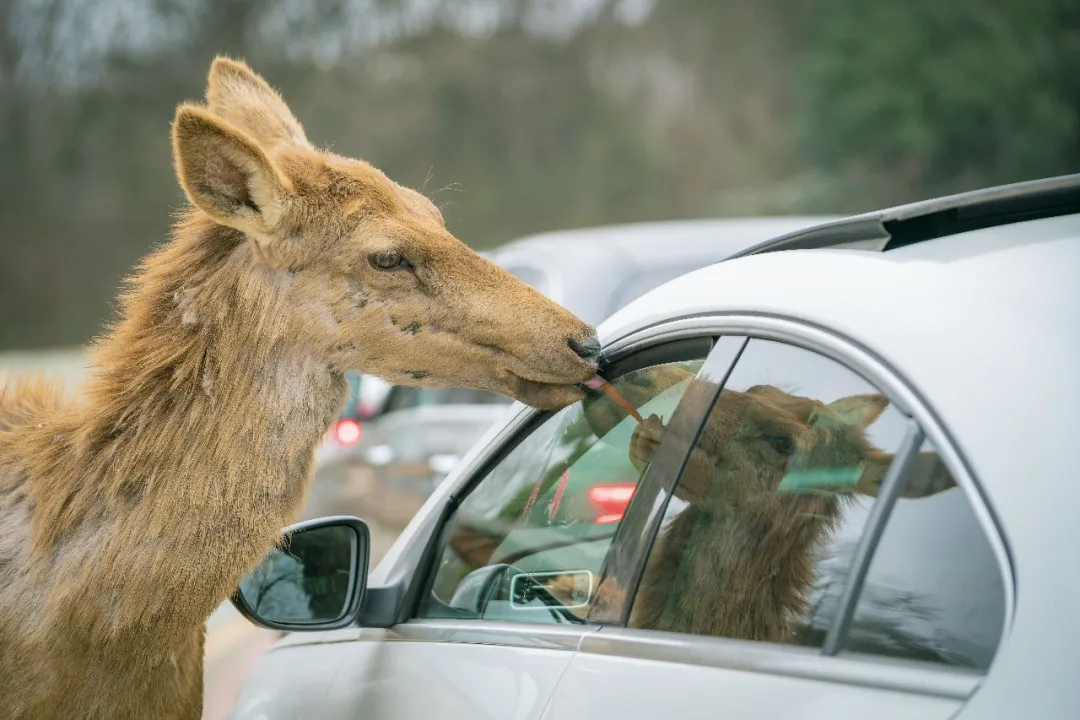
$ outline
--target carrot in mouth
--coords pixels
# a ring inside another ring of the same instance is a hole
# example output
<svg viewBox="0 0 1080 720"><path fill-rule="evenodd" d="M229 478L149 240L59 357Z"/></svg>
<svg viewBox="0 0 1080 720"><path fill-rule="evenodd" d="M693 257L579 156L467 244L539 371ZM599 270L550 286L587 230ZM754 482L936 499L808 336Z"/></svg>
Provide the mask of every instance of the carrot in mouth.
<svg viewBox="0 0 1080 720"><path fill-rule="evenodd" d="M587 388L604 392L614 403L629 413L639 424L643 422L643 419L636 409L625 399L612 384L597 374L591 379L583 384Z"/></svg>

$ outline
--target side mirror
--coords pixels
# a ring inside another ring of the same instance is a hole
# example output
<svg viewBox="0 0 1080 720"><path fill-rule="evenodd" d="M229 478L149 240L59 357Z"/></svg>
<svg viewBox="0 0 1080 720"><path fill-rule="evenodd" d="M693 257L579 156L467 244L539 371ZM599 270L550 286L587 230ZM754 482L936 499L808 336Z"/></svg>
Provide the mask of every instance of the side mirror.
<svg viewBox="0 0 1080 720"><path fill-rule="evenodd" d="M370 548L370 531L364 520L349 516L334 516L300 522L284 529L281 544L270 549L264 557L241 581L231 600L239 612L251 622L265 628L289 631L322 631L346 627L357 622L366 586Z"/></svg>

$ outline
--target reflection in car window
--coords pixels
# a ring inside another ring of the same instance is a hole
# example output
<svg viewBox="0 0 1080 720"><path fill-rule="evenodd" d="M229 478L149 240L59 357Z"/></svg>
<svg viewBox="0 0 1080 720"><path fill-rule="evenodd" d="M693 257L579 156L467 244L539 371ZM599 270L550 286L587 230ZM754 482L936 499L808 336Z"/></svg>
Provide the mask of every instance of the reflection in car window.
<svg viewBox="0 0 1080 720"><path fill-rule="evenodd" d="M878 488L908 421L867 381L831 359L790 345L757 339L749 342L716 401L680 477L646 565L628 620L630 627L819 646L835 612L853 554ZM636 432L637 463L647 463L665 430L658 418L649 418Z"/></svg>
<svg viewBox="0 0 1080 720"><path fill-rule="evenodd" d="M988 668L1000 639L1005 618L1005 591L1000 566L971 506L932 447L927 442L906 481L903 494L892 511L864 580L845 650L936 662L984 670Z"/></svg>
<svg viewBox="0 0 1080 720"><path fill-rule="evenodd" d="M547 623L582 622L596 596L596 577L640 478L639 469L632 462L629 447L636 422L602 394L563 409L538 427L497 464L461 504L445 529L444 545L428 601L421 610L420 617L461 617ZM640 412L669 418L700 365L700 361L657 365L625 374L613 383Z"/></svg>

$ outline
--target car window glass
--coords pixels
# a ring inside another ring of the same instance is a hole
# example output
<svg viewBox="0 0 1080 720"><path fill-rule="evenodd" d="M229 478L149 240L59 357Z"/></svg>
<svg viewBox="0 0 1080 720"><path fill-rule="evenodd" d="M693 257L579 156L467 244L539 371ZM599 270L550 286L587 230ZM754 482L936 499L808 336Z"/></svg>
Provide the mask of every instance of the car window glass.
<svg viewBox="0 0 1080 720"><path fill-rule="evenodd" d="M880 482L909 421L865 379L827 357L783 343L751 339L726 382L683 469L646 564L628 619L630 627L820 646L836 609L850 563ZM640 461L646 462L665 431L658 418L649 418L636 432Z"/></svg>
<svg viewBox="0 0 1080 720"><path fill-rule="evenodd" d="M428 600L421 609L420 617L461 617L547 623L582 622L596 596L596 578L642 473L628 451L636 422L602 394L570 406L548 418L498 462L460 504L444 531L443 546ZM658 364L628 373L612 381L626 399L642 412L669 418L700 365L700 361Z"/></svg>
<svg viewBox="0 0 1080 720"><path fill-rule="evenodd" d="M935 662L984 670L988 668L1001 637L1005 615L1005 588L1000 566L985 533L967 499L930 444L926 443L907 479L902 497L896 501L869 567L844 648L849 651Z"/></svg>

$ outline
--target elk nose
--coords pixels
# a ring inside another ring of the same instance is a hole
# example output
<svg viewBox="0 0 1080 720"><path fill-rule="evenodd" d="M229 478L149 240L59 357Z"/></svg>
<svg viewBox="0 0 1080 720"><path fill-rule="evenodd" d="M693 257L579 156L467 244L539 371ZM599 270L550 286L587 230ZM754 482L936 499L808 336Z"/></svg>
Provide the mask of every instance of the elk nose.
<svg viewBox="0 0 1080 720"><path fill-rule="evenodd" d="M590 362L596 362L599 358L601 350L601 345L597 336L594 335L584 341L578 341L572 338L567 341L570 348L583 359Z"/></svg>

